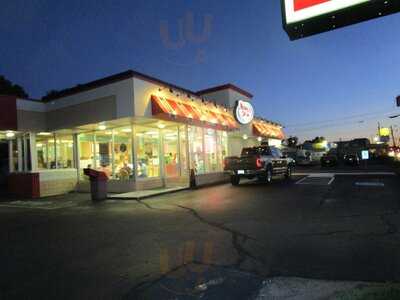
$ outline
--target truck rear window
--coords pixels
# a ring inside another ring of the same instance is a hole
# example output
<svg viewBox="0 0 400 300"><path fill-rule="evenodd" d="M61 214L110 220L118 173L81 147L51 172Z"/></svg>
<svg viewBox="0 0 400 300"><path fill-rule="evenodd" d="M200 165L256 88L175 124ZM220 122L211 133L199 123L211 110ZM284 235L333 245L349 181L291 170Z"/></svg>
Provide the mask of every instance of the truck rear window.
<svg viewBox="0 0 400 300"><path fill-rule="evenodd" d="M267 147L252 147L250 148L244 148L243 147L241 156L258 155L270 155L271 153L270 149Z"/></svg>

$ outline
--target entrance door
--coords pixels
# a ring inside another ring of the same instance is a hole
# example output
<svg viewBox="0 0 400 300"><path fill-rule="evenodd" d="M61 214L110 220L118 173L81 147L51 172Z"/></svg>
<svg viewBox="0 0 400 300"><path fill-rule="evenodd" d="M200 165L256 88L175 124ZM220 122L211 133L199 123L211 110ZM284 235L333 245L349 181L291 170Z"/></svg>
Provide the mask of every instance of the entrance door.
<svg viewBox="0 0 400 300"><path fill-rule="evenodd" d="M0 140L0 191L6 191L7 177L9 173L9 165L8 146L8 142L3 140Z"/></svg>

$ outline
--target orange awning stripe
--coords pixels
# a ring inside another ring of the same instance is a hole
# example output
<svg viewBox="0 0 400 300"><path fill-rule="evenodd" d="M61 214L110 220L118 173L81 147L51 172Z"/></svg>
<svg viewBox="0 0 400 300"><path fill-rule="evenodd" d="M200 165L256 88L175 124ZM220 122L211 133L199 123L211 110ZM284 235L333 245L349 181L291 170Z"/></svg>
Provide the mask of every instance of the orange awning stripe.
<svg viewBox="0 0 400 300"><path fill-rule="evenodd" d="M267 122L260 120L256 120L254 121L253 122L253 132L255 135L272 138L280 139L284 139L284 134L282 130L279 126L267 123Z"/></svg>
<svg viewBox="0 0 400 300"><path fill-rule="evenodd" d="M223 109L215 106L211 108L208 104L182 99L169 99L153 95L151 96L152 106L152 115L163 115L163 118L166 118L177 121L187 121L200 126L210 127L220 129L237 129L239 126L234 117Z"/></svg>

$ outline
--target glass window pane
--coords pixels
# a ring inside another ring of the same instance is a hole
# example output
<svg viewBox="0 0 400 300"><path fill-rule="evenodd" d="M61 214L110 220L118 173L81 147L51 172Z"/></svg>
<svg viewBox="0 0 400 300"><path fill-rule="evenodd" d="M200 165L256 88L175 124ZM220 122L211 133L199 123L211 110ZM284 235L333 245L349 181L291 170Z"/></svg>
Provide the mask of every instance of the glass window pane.
<svg viewBox="0 0 400 300"><path fill-rule="evenodd" d="M96 139L95 148L95 165L97 170L105 173L109 178L112 177L112 163L111 165L112 159L112 131L100 131L95 133L95 141Z"/></svg>
<svg viewBox="0 0 400 300"><path fill-rule="evenodd" d="M176 177L180 176L179 156L178 147L178 128L175 126L164 129L163 131L164 141L163 139L164 147L164 152L165 174L168 177Z"/></svg>
<svg viewBox="0 0 400 300"><path fill-rule="evenodd" d="M42 169L55 169L56 167L55 156L55 150L54 135L44 135L46 136L41 135L37 135L36 138L36 147L38 164L37 166L39 170Z"/></svg>
<svg viewBox="0 0 400 300"><path fill-rule="evenodd" d="M196 174L201 174L205 172L204 156L203 145L203 128L199 127L189 126L189 145L190 157L191 169L193 169L194 170Z"/></svg>
<svg viewBox="0 0 400 300"><path fill-rule="evenodd" d="M57 167L60 168L73 168L74 166L73 144L73 136L71 135L57 135L56 137L57 141L56 145L57 161Z"/></svg>
<svg viewBox="0 0 400 300"><path fill-rule="evenodd" d="M218 171L223 171L223 162L226 156L227 157L228 155L228 137L227 132L223 131L217 131L217 151L218 167Z"/></svg>
<svg viewBox="0 0 400 300"><path fill-rule="evenodd" d="M86 179L86 176L83 176L83 169L88 168L94 168L94 135L91 133L86 133L84 134L79 134L78 139L79 143L79 147L80 173L82 178Z"/></svg>
<svg viewBox="0 0 400 300"><path fill-rule="evenodd" d="M12 141L13 143L13 153L12 158L13 156L14 171L18 171L19 170L18 159L18 144L16 139Z"/></svg>
<svg viewBox="0 0 400 300"><path fill-rule="evenodd" d="M137 152L137 176L140 178L147 178L156 177L160 176L160 167L159 144L160 137L159 134L159 130L154 128L147 128L139 126L138 125L136 134Z"/></svg>
<svg viewBox="0 0 400 300"><path fill-rule="evenodd" d="M209 128L204 130L205 134L205 140L204 138L205 143L206 165L206 172L210 173L218 171L217 155L216 134L215 130Z"/></svg>
<svg viewBox="0 0 400 300"><path fill-rule="evenodd" d="M114 159L115 179L123 180L127 180L133 178L132 145L132 130L131 126L127 126L129 127L116 128L113 130L114 136Z"/></svg>
<svg viewBox="0 0 400 300"><path fill-rule="evenodd" d="M181 126L179 127L180 143L180 158L181 172L181 176L187 176L188 174L188 165L187 150L187 146L188 140L187 142L186 126Z"/></svg>

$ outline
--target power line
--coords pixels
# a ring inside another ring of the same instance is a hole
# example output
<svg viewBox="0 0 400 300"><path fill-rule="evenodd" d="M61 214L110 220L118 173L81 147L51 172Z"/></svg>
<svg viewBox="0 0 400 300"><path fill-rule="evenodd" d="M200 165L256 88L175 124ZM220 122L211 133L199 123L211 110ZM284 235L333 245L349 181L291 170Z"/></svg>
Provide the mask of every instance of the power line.
<svg viewBox="0 0 400 300"><path fill-rule="evenodd" d="M326 123L331 123L358 118L361 118L367 116L371 116L375 115L376 116L384 114L391 114L396 113L396 112L392 110L390 111L386 110L384 111L374 112L361 114L348 116L334 119L316 121L303 123L291 124L285 126L285 128L298 127L302 127L310 125L314 125Z"/></svg>
<svg viewBox="0 0 400 300"><path fill-rule="evenodd" d="M327 128L336 127L340 127L350 125L355 125L360 124L367 125L366 120L372 120L377 118L375 117L370 117L368 118L364 118L364 120L353 121L343 122L339 124L327 124L316 127L311 127L296 129L292 129L292 131L299 132L303 133L304 132L314 131Z"/></svg>

